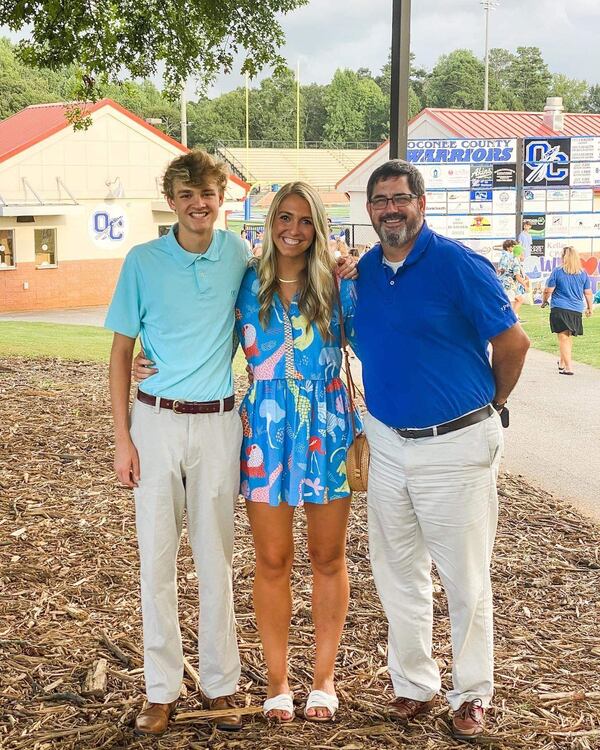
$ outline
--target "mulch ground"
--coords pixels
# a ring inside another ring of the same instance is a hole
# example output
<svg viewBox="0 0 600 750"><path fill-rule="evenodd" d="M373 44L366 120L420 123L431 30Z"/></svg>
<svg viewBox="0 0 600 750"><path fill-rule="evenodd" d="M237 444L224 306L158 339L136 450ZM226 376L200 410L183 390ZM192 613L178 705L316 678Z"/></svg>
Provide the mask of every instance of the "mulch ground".
<svg viewBox="0 0 600 750"><path fill-rule="evenodd" d="M46 748L238 748L242 750L402 748L441 750L460 746L449 737L449 713L442 698L433 713L403 729L386 716L386 704L392 695L386 669L386 625L369 571L364 496L354 498L348 552L352 594L337 672L341 709L334 725L314 725L298 719L290 726L272 726L252 710L264 700L265 673L251 602L253 551L243 505L239 505L234 584L242 661L241 697L250 706L243 733L224 735L214 731L201 711L194 652L197 611L196 579L187 542L182 542L179 567L180 611L187 666L177 721L161 740L135 738L131 724L143 700L143 682L137 558L131 494L117 486L112 471L112 434L106 390L106 369L103 365L45 360L0 360L0 648L0 747L7 750L42 750ZM568 506L513 476L501 477L501 517L493 568L496 609L496 698L490 717L490 733L481 745L501 749L600 748L600 529ZM299 700L307 695L314 638L310 617L310 575L303 530L304 519L301 512L297 516L298 544L293 584L295 605L290 643L291 682ZM447 688L451 664L448 621L443 593L436 581L434 649ZM86 684L86 677L96 669L100 673L96 685Z"/></svg>

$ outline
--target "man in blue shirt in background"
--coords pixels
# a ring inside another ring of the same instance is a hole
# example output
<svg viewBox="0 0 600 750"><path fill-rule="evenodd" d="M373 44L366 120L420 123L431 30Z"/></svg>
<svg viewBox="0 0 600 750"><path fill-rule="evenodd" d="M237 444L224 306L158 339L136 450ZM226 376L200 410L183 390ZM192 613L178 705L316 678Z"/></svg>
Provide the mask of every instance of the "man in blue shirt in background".
<svg viewBox="0 0 600 750"><path fill-rule="evenodd" d="M367 185L367 210L380 240L359 262L358 297L355 324L357 345L362 363L367 406L365 428L371 451L368 498L370 556L376 585L389 622L388 664L396 697L389 711L403 722L431 709L440 685L439 669L432 656L432 601L431 560L435 563L448 599L452 635L453 688L447 696L453 712L453 736L472 740L484 731L484 713L493 695L493 635L490 561L497 523L497 475L503 444L500 416L521 372L529 343L498 280L491 262L459 243L432 232L425 222L425 187L421 173L410 163L392 159L374 171ZM488 342L492 347L491 364L488 358Z"/></svg>
<svg viewBox="0 0 600 750"><path fill-rule="evenodd" d="M523 223L523 228L517 239L518 244L522 245L524 252L524 258L531 257L532 245L533 240L530 232L532 225L530 221L526 220Z"/></svg>
<svg viewBox="0 0 600 750"><path fill-rule="evenodd" d="M123 484L134 489L140 566L147 704L136 719L136 732L160 736L167 728L181 690L184 663L177 607L176 561L184 514L198 578L201 614L198 635L200 683L210 709L232 709L240 668L233 607L232 578L234 508L239 488L239 466L242 426L234 401L231 363L235 300L250 257L241 236L214 228L228 179L224 167L198 149L173 160L164 175L163 190L179 221L167 235L133 248L125 259L105 324L114 334L110 365L110 384L115 436L115 471ZM139 334L145 353L157 366L138 392L129 417L129 397L133 348ZM226 730L241 729L241 716L235 713L219 717L217 727Z"/></svg>

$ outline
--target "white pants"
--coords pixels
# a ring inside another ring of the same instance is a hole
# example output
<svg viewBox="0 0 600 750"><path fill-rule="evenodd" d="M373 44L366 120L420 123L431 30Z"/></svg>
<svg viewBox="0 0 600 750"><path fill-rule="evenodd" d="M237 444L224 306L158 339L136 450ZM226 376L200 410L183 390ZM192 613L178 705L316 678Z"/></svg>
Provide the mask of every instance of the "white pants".
<svg viewBox="0 0 600 750"><path fill-rule="evenodd" d="M479 698L487 707L493 694L493 638L492 597L489 568L497 521L497 474L503 446L502 428L498 416L494 415L479 423L442 436L406 440L368 413L364 423L371 454L368 491L369 548L375 583L388 620L388 665L396 696L428 701L440 690L439 670L431 655L433 610L431 560L435 563L448 599L452 638L453 666L453 688L446 697L454 711L464 702Z"/></svg>
<svg viewBox="0 0 600 750"><path fill-rule="evenodd" d="M144 404L135 399L131 417L131 435L140 457L140 483L135 491L136 521L141 567L141 593L144 641L144 663L147 697L150 702L169 703L179 696L183 674L183 655L179 625L176 574L176 561L185 509L187 513L188 534L197 573L200 604L198 636L200 681L203 692L210 698L234 693L241 672L235 629L232 588L232 567L234 507L238 496L242 429L237 409L225 413L186 415Z"/></svg>

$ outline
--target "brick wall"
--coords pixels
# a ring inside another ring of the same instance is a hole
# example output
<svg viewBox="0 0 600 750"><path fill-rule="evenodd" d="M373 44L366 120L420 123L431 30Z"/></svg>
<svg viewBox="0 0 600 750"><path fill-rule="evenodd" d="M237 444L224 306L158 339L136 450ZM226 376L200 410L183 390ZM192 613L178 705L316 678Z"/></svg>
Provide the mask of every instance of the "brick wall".
<svg viewBox="0 0 600 750"><path fill-rule="evenodd" d="M19 263L15 269L0 270L0 312L26 311L104 305L109 304L123 260L122 258L102 260L63 261L55 268L37 269L33 263ZM28 289L24 289L24 283L28 283Z"/></svg>

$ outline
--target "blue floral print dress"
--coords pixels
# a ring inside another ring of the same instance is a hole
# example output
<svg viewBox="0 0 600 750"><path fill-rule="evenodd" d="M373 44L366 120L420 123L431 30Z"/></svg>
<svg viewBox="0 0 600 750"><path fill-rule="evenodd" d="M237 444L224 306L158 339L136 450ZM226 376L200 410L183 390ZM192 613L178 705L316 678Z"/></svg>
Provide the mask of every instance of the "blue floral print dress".
<svg viewBox="0 0 600 750"><path fill-rule="evenodd" d="M278 506L282 501L294 507L307 502L322 504L350 494L346 471L346 452L353 439L347 391L340 378L341 361L339 317L336 304L331 326L333 338L324 342L316 326L306 327L306 318L302 315L294 297L287 312L279 297L275 294L268 326L264 330L259 320L258 281L255 268L251 268L246 272L236 303L236 328L254 379L240 407L243 430L240 493L248 500ZM354 281L342 281L340 291L346 336L352 342L356 292ZM356 418L357 429L363 429L358 412Z"/></svg>

